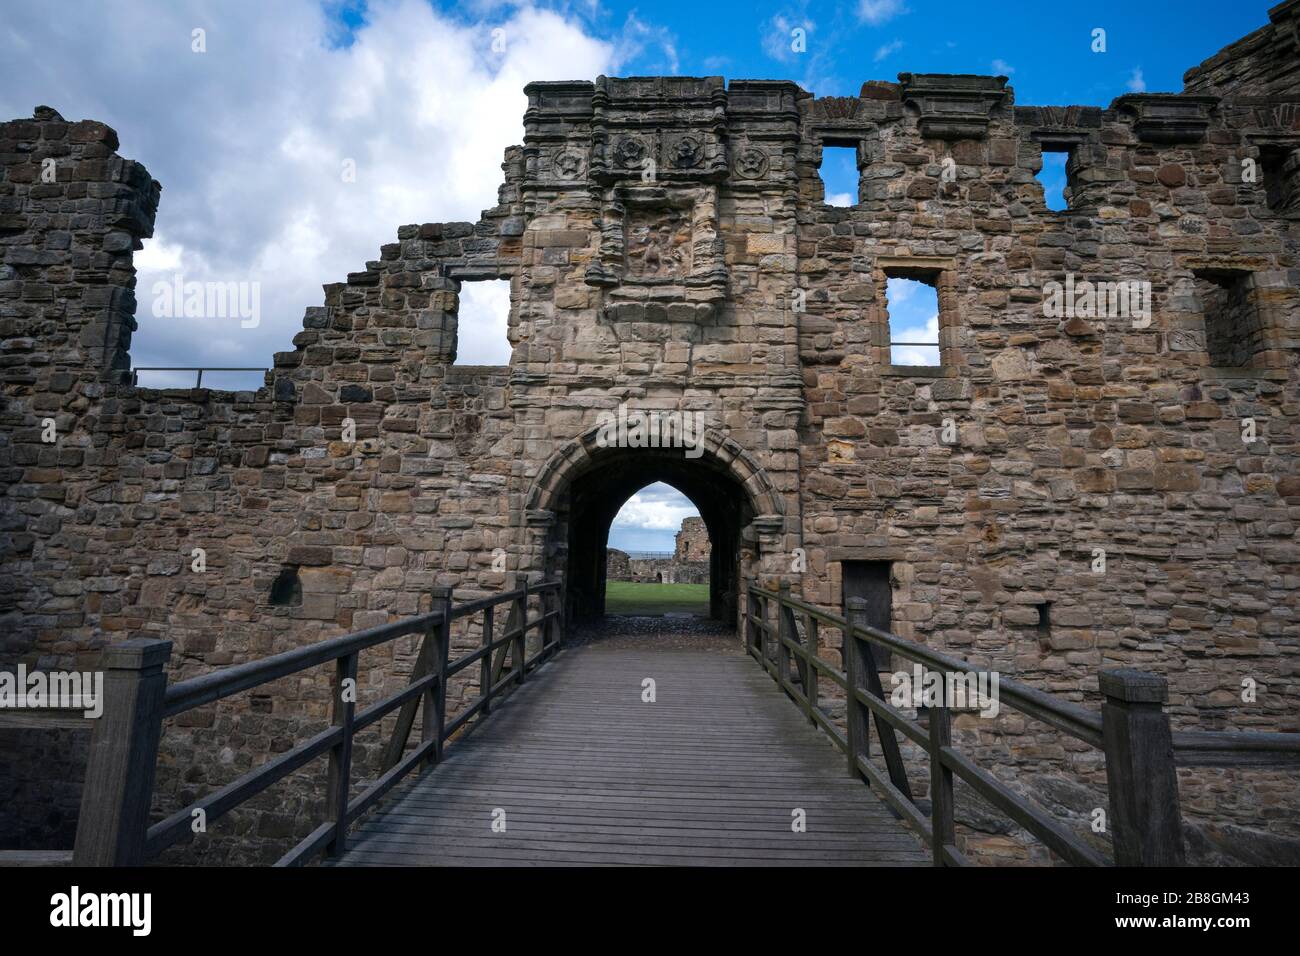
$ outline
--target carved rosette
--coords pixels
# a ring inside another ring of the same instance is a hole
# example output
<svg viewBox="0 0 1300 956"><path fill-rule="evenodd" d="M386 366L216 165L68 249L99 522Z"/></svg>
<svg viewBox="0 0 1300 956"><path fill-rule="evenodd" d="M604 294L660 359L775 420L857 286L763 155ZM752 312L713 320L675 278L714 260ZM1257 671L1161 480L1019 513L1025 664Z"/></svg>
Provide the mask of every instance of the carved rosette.
<svg viewBox="0 0 1300 956"><path fill-rule="evenodd" d="M670 147L669 161L672 167L679 169L691 169L697 167L701 164L704 153L703 145L697 137L689 135L684 135L673 141Z"/></svg>
<svg viewBox="0 0 1300 956"><path fill-rule="evenodd" d="M741 150L737 156L734 165L734 171L737 178L745 180L755 180L762 179L767 176L770 164L767 152L757 146L750 146Z"/></svg>
<svg viewBox="0 0 1300 956"><path fill-rule="evenodd" d="M557 152L552 161L552 171L557 179L571 181L581 178L584 164L584 157L580 151L570 148L564 148Z"/></svg>
<svg viewBox="0 0 1300 956"><path fill-rule="evenodd" d="M616 165L625 169L639 169L650 151L642 138L630 136L624 136L617 141L614 148L614 157Z"/></svg>

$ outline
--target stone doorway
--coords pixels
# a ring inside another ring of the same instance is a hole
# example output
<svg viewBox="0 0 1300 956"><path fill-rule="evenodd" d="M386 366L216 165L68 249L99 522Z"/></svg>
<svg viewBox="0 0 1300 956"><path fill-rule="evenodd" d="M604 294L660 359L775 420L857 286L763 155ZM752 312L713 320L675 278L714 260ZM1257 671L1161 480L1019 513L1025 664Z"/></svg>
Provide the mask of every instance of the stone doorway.
<svg viewBox="0 0 1300 956"><path fill-rule="evenodd" d="M680 450L624 449L574 481L568 495L567 511L556 532L566 535L566 605L574 622L605 615L605 602L608 536L613 520L631 496L656 480L675 487L695 505L708 531L711 548L709 575L709 615L719 621L735 621L741 568L741 534L753 519L753 509L744 491L730 475L683 457Z"/></svg>
<svg viewBox="0 0 1300 956"><path fill-rule="evenodd" d="M558 451L541 472L528 498L529 521L542 521L547 528L543 562L547 576L558 575L565 581L566 619L572 624L604 616L608 535L613 520L629 497L648 484L662 482L676 488L696 506L710 541L709 576L709 616L733 628L738 618L743 582L756 573L763 540L782 523L783 501L758 463L734 442L709 429L693 458L681 448L601 448L594 429Z"/></svg>

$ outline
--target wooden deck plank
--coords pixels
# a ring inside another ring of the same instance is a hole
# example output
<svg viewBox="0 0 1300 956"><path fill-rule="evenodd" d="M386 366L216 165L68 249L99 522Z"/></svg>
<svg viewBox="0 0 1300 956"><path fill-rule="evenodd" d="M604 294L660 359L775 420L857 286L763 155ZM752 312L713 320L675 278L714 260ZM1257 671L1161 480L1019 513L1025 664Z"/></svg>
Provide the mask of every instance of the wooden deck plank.
<svg viewBox="0 0 1300 956"><path fill-rule="evenodd" d="M925 865L930 861L921 844L864 785L846 776L843 758L747 656L708 650L630 650L596 644L567 650L540 670L489 717L450 744L443 764L397 787L382 807L355 826L346 854L329 865L469 866L624 865L666 866L843 865ZM799 807L807 814L807 832L791 831L792 811ZM656 681L656 702L642 702L642 680ZM505 810L506 831L493 833L493 810Z"/></svg>

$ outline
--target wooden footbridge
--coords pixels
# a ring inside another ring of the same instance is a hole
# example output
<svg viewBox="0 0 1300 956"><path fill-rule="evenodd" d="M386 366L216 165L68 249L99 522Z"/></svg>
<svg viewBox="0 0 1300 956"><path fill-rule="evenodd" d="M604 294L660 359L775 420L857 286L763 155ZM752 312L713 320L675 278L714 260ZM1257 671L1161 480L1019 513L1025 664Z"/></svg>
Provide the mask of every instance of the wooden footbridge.
<svg viewBox="0 0 1300 956"><path fill-rule="evenodd" d="M850 779L824 738L792 708L744 653L613 648L594 644L571 649L540 671L510 702L449 751L442 767L405 785L403 791L350 835L342 865L609 865L770 865L923 864L929 861L921 845L864 786ZM654 702L644 699L646 679L654 681Z"/></svg>
<svg viewBox="0 0 1300 956"><path fill-rule="evenodd" d="M1103 706L1097 712L1000 676L1000 704L1105 752L1111 846L1103 849L1083 837L1089 820L1061 821L954 746L951 711L940 705L915 718L889 704L878 671L887 653L941 675L978 674L975 666L795 599L788 589L747 588L742 651L628 648L593 643L564 650L560 583L548 582L453 606L449 589L437 591L431 612L167 685L168 641L135 639L105 650L104 714L94 725L73 863L134 866L191 837L199 816L210 826L224 814L318 759L325 760L326 811L321 824L278 862L296 866L324 857L328 865L965 865L954 823L954 778L1047 846L1059 860L1076 865L1166 865L1184 862L1176 766L1294 766L1300 762L1300 734L1171 731L1161 677L1129 670L1100 672ZM334 718L321 732L165 818L150 822L155 764L165 720L321 665L334 672ZM405 689L361 708L351 698L363 651L411 634L423 637ZM394 714L396 719L378 778L357 793L352 756L355 735ZM453 624L473 622L482 639L474 649L451 659ZM467 681L475 696L457 712L448 713L448 685ZM41 716L56 726L73 725L79 716L49 710ZM907 755L925 758L909 776Z"/></svg>

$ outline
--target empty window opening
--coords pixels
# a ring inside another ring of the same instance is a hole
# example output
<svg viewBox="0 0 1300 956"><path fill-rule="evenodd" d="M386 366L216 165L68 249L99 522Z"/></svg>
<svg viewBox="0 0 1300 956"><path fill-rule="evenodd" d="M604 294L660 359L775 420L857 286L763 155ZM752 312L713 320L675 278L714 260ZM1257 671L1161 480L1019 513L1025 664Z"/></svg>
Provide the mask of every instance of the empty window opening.
<svg viewBox="0 0 1300 956"><path fill-rule="evenodd" d="M1271 145L1260 148L1259 172L1265 192L1267 204L1273 211L1283 213L1300 209L1300 150Z"/></svg>
<svg viewBox="0 0 1300 956"><path fill-rule="evenodd" d="M858 203L859 177L856 146L826 145L822 149L822 157L820 172L824 193L823 203L827 205L841 207L851 207Z"/></svg>
<svg viewBox="0 0 1300 956"><path fill-rule="evenodd" d="M1196 293L1204 315L1206 347L1212 366L1220 368L1247 368L1255 365L1257 356L1265 347L1265 331L1255 298L1253 278L1249 272L1226 270L1204 270L1195 272Z"/></svg>
<svg viewBox="0 0 1300 956"><path fill-rule="evenodd" d="M1051 620L1050 616L1051 608L1051 602L1044 602L1036 605L1038 614L1037 629L1038 640L1043 646L1047 646L1050 640L1051 632Z"/></svg>
<svg viewBox="0 0 1300 956"><path fill-rule="evenodd" d="M464 281L460 290L457 329L456 356L454 364L470 366L499 366L510 365L511 348L508 338L508 320L510 308L510 284L508 280L488 280L484 281Z"/></svg>
<svg viewBox="0 0 1300 956"><path fill-rule="evenodd" d="M1044 202L1050 211L1064 211L1069 209L1071 200L1070 163L1073 156L1073 146L1047 143L1042 143L1041 148L1041 165L1036 177L1043 191Z"/></svg>
<svg viewBox="0 0 1300 956"><path fill-rule="evenodd" d="M302 587L297 567L284 567L272 583L269 600L271 606L286 607L296 607L302 605Z"/></svg>
<svg viewBox="0 0 1300 956"><path fill-rule="evenodd" d="M886 306L891 364L903 366L940 366L939 331L939 307L936 280L887 275L886 288Z"/></svg>

